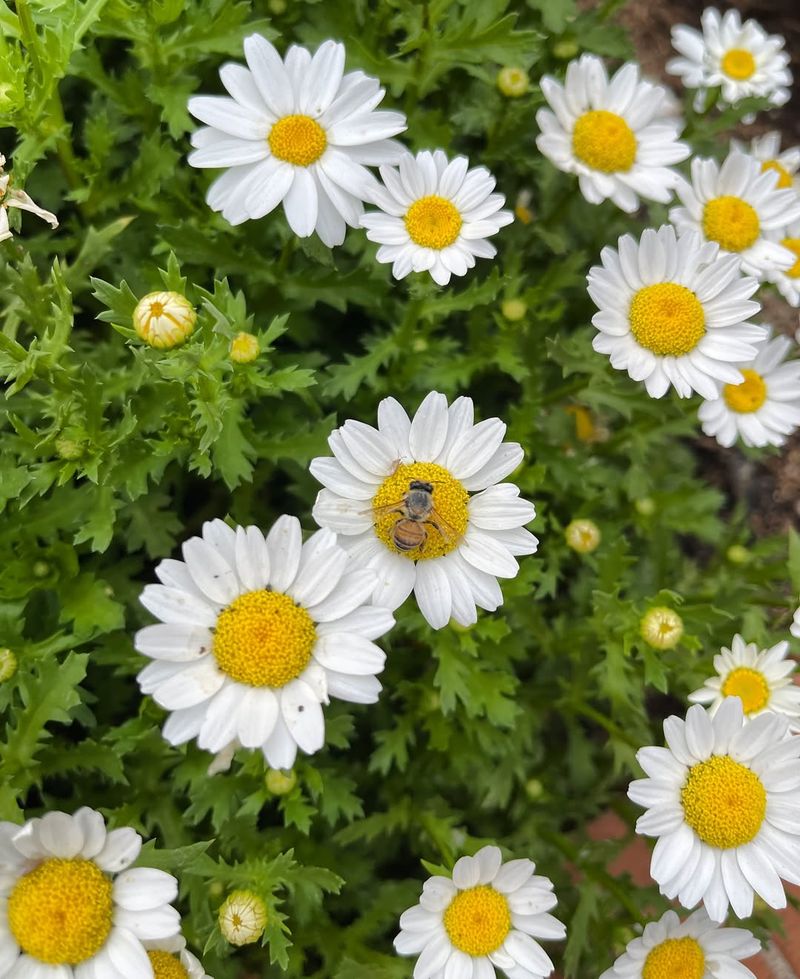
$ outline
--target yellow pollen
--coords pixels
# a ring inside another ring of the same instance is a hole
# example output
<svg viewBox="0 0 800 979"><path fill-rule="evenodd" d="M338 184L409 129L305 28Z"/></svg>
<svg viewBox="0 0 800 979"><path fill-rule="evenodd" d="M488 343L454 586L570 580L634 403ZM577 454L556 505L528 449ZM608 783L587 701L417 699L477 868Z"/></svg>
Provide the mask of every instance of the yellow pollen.
<svg viewBox="0 0 800 979"><path fill-rule="evenodd" d="M743 667L731 671L720 688L723 696L740 697L744 711L747 715L763 710L769 702L770 690L767 682L762 672Z"/></svg>
<svg viewBox="0 0 800 979"><path fill-rule="evenodd" d="M752 369L740 369L745 379L739 385L725 384L723 388L723 396L726 403L731 410L743 414L755 412L765 403L767 395L767 388L762 376Z"/></svg>
<svg viewBox="0 0 800 979"><path fill-rule="evenodd" d="M111 881L91 860L48 858L18 880L8 898L7 911L8 925L14 938L24 953L41 962L53 965L76 965L92 957L104 946L112 927L113 905Z"/></svg>
<svg viewBox="0 0 800 979"><path fill-rule="evenodd" d="M606 173L629 171L635 161L637 149L636 137L627 123L620 115L604 110L592 110L579 117L574 126L572 138L572 145L575 155L593 169Z"/></svg>
<svg viewBox="0 0 800 979"><path fill-rule="evenodd" d="M773 169L778 175L778 180L775 186L779 189L784 189L792 187L793 183L792 175L788 172L778 160L768 160L763 162L761 167L762 173Z"/></svg>
<svg viewBox="0 0 800 979"><path fill-rule="evenodd" d="M735 80L740 81L749 79L754 73L756 69L756 64L752 54L748 50L735 48L727 51L721 61L721 69L727 76Z"/></svg>
<svg viewBox="0 0 800 979"><path fill-rule="evenodd" d="M268 136L268 141L272 154L279 159L300 166L308 166L320 158L327 146L327 138L324 130L314 119L305 115L294 114L283 117L274 124Z"/></svg>
<svg viewBox="0 0 800 979"><path fill-rule="evenodd" d="M793 266L783 273L791 278L800 278L800 238L787 238L782 240L781 244L786 248L793 252L797 258Z"/></svg>
<svg viewBox="0 0 800 979"><path fill-rule="evenodd" d="M316 639L314 623L307 611L294 603L288 595L265 590L247 592L236 599L219 614L214 632L213 653L220 669L237 682L256 687L282 687L301 674L309 662Z"/></svg>
<svg viewBox="0 0 800 979"><path fill-rule="evenodd" d="M162 951L148 951L147 954L153 969L154 975L154 979L189 979L189 975L186 969L181 963L178 957L168 952Z"/></svg>
<svg viewBox="0 0 800 979"><path fill-rule="evenodd" d="M702 979L705 975L705 955L697 940L691 937L668 939L655 946L648 955L642 969L642 979Z"/></svg>
<svg viewBox="0 0 800 979"><path fill-rule="evenodd" d="M706 332L704 310L696 295L684 286L674 283L661 283L643 287L633 297L629 311L629 320L633 336L640 345L659 356L684 356L695 348Z"/></svg>
<svg viewBox="0 0 800 979"><path fill-rule="evenodd" d="M468 494L462 485L444 468L435 463L417 463L398 465L392 474L383 481L372 501L376 535L389 550L415 560L443 557L456 547L468 526ZM430 500L432 507L429 514L421 520L413 521L407 517L406 500L412 481L428 482L432 485ZM418 545L403 548L402 544L413 545L416 540Z"/></svg>
<svg viewBox="0 0 800 979"><path fill-rule="evenodd" d="M463 222L459 211L450 201L435 194L418 199L411 205L404 218L406 228L412 240L422 247L441 250L453 244L458 238Z"/></svg>
<svg viewBox="0 0 800 979"><path fill-rule="evenodd" d="M444 912L443 923L453 945L459 950L476 957L485 956L499 948L506 938L511 928L510 910L506 898L490 886L477 886L458 893Z"/></svg>
<svg viewBox="0 0 800 979"><path fill-rule="evenodd" d="M753 772L727 755L719 755L692 766L681 792L681 800L686 821L705 844L722 849L739 847L749 842L757 835L764 819L766 808L766 792L758 776Z"/></svg>
<svg viewBox="0 0 800 979"><path fill-rule="evenodd" d="M760 235L760 223L756 211L749 203L735 196L722 196L711 200L705 205L703 215L703 228L707 238L716 242L724 249L731 252L739 252L751 247Z"/></svg>

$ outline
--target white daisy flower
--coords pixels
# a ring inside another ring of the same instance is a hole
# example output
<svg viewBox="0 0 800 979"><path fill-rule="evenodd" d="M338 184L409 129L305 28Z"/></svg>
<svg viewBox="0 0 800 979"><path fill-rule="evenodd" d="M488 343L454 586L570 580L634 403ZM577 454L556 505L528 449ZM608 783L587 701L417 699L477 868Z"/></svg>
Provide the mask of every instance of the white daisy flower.
<svg viewBox="0 0 800 979"><path fill-rule="evenodd" d="M0 821L0 976L16 979L115 979L121 976L155 979L143 941L170 939L180 931L179 913L169 904L177 897L177 880L161 870L144 867L130 868L141 850L142 839L131 827L108 831L101 813L84 806L71 815L56 811L18 825Z"/></svg>
<svg viewBox="0 0 800 979"><path fill-rule="evenodd" d="M320 490L312 513L318 524L336 531L354 562L378 573L372 601L396 610L414 590L420 610L432 628L442 628L451 618L465 626L477 621L476 606L494 612L504 601L497 579L515 577L519 570L515 556L534 553L539 541L523 527L535 517L534 505L520 498L517 485L498 482L519 466L524 454L518 443L502 443L507 426L496 417L473 424L473 399L461 396L449 407L445 396L433 391L426 396L412 420L394 398L383 399L378 408L378 429L350 419L327 439L335 458L322 457L312 460L309 471L327 488Z"/></svg>
<svg viewBox="0 0 800 979"><path fill-rule="evenodd" d="M707 679L702 687L689 695L689 702L708 705L710 715L714 716L726 697L740 697L746 717L751 719L767 711L787 715L792 727L799 730L800 708L800 686L794 685L793 678L796 662L786 658L789 648L789 641L783 641L763 651L754 643L748 643L738 634L733 637L731 648L722 647L720 653L714 657L714 667L718 675Z"/></svg>
<svg viewBox="0 0 800 979"><path fill-rule="evenodd" d="M721 86L722 102L734 105L747 96L766 98L776 107L789 101L792 76L788 67L790 59L784 48L784 39L778 35L768 35L755 20L749 19L742 24L740 14L736 9L727 10L722 17L715 8L706 8L701 17L702 33L685 25L672 27L672 44L681 56L668 61L666 68L669 73L680 76L685 88L704 90Z"/></svg>
<svg viewBox="0 0 800 979"><path fill-rule="evenodd" d="M777 131L772 131L752 139L749 145L731 139L731 148L736 151L751 156L759 161L763 172L770 171L777 175L776 188L781 189L793 188L800 189L800 179L797 175L800 168L800 146L790 148L781 152L781 133Z"/></svg>
<svg viewBox="0 0 800 979"><path fill-rule="evenodd" d="M578 176L581 193L588 202L597 204L608 198L629 214L639 208L639 197L664 203L670 202L680 175L670 167L688 158L691 148L677 140L683 123L673 115L665 89L640 79L639 65L626 63L609 79L603 61L594 55L585 54L568 65L564 85L548 75L540 79L542 92L553 111L540 109L535 117L541 131L536 142L540 151L559 169Z"/></svg>
<svg viewBox="0 0 800 979"><path fill-rule="evenodd" d="M628 797L648 810L636 823L636 832L658 838L652 857L650 872L663 894L690 909L702 900L711 920L722 922L730 906L740 919L751 915L755 892L773 909L787 906L781 879L800 885L800 737L787 737L787 718L769 711L747 722L739 697L726 697L712 718L700 704L690 707L685 720L672 715L663 724L668 747L644 747L636 755L648 778L632 781Z"/></svg>
<svg viewBox="0 0 800 979"><path fill-rule="evenodd" d="M788 268L774 268L768 271L767 276L768 280L775 284L777 288L787 302L794 307L800 306L800 220L790 225L775 237L778 243L790 252L794 258L794 264Z"/></svg>
<svg viewBox="0 0 800 979"><path fill-rule="evenodd" d="M495 979L497 966L511 979L539 979L550 975L555 966L536 939L562 940L566 933L565 926L548 912L558 904L548 877L534 876L535 864L526 858L503 863L500 848L486 845L472 857L462 857L454 865L452 877L434 876L425 881L419 904L404 912L400 919L401 930L393 944L400 955L419 955L413 975L419 979Z"/></svg>
<svg viewBox="0 0 800 979"><path fill-rule="evenodd" d="M6 157L0 153L0 242L13 237L9 224L7 209L11 207L28 211L50 224L53 229L58 228L58 221L56 216L38 206L28 194L11 186L12 175L4 172Z"/></svg>
<svg viewBox="0 0 800 979"><path fill-rule="evenodd" d="M330 530L318 531L303 545L299 520L282 515L266 536L255 527L230 529L221 519L204 524L202 534L183 543L183 561L164 559L155 570L162 584L145 586L140 602L162 622L140 630L135 637L136 650L155 660L138 674L140 688L171 714L163 729L164 737L174 745L196 738L199 747L219 753L236 740L246 748L261 748L271 767L290 769L294 763L298 747L311 755L324 745L323 708L331 696L357 703L376 703L381 686L375 675L384 668L385 655L372 641L391 629L394 619L385 607L364 607L374 589L376 576L372 570L346 568L348 557Z"/></svg>
<svg viewBox="0 0 800 979"><path fill-rule="evenodd" d="M448 285L451 275L462 276L475 265L475 258L493 258L497 250L486 239L513 221L512 212L501 209L505 202L504 196L493 192L496 181L485 167L468 168L468 158L458 156L449 162L443 150L403 155L397 168L384 166L379 169L384 185L373 192L372 197L381 212L368 212L360 219L370 241L381 243L375 258L382 263L392 263L394 278L401 279L411 273L428 271L438 285Z"/></svg>
<svg viewBox="0 0 800 979"><path fill-rule="evenodd" d="M792 623L790 627L790 632L795 638L800 638L800 608L795 610Z"/></svg>
<svg viewBox="0 0 800 979"><path fill-rule="evenodd" d="M395 162L405 150L391 138L407 128L402 112L374 111L386 93L377 80L359 71L344 74L345 47L329 39L312 55L305 47L291 46L283 59L265 38L254 33L243 41L247 67L226 63L220 71L221 80L231 97L191 97L188 111L207 126L192 135L194 150L187 162L200 168L228 168L208 189L207 204L234 225L265 216L282 202L289 227L301 238L316 232L327 246L340 245L344 239L346 226L358 227L364 205L377 181L365 167Z"/></svg>
<svg viewBox="0 0 800 979"><path fill-rule="evenodd" d="M187 949L185 938L180 934L170 939L158 941L143 941L154 975L154 979L213 979L205 971L199 960Z"/></svg>
<svg viewBox="0 0 800 979"><path fill-rule="evenodd" d="M598 332L593 341L594 350L609 355L613 368L627 371L634 380L643 381L650 397L661 398L672 385L682 398L697 392L710 399L719 395L717 380L737 384L743 378L737 366L756 356L756 343L767 335L764 328L745 322L761 308L750 298L758 287L757 279L742 276L737 257L721 255L716 244L702 241L696 232L678 236L671 226L645 230L638 243L630 234L620 237L617 250L606 246L601 253L602 266L593 266L588 273L588 292L600 311L591 319Z"/></svg>
<svg viewBox="0 0 800 979"><path fill-rule="evenodd" d="M710 919L704 910L700 908L682 923L675 911L669 910L658 921L647 923L641 936L628 943L625 953L617 959L613 966L601 975L600 979L702 979L756 979L753 973L740 963L759 952L762 944L746 929L721 927Z"/></svg>
<svg viewBox="0 0 800 979"><path fill-rule="evenodd" d="M792 189L777 189L773 171L763 172L759 161L733 150L721 166L713 159L693 159L691 167L692 184L682 180L676 189L683 206L670 208L669 219L679 231L696 230L707 240L716 242L724 253L737 254L745 273L764 278L773 269L789 269L796 259L792 252L770 239L800 217L800 196Z"/></svg>
<svg viewBox="0 0 800 979"><path fill-rule="evenodd" d="M787 337L779 336L761 343L755 359L740 369L744 379L739 383L727 383L722 386L721 396L703 403L699 409L698 416L705 434L714 437L722 446L731 447L739 437L745 445L759 447L784 444L787 438L800 424L800 360L784 362L794 345Z"/></svg>

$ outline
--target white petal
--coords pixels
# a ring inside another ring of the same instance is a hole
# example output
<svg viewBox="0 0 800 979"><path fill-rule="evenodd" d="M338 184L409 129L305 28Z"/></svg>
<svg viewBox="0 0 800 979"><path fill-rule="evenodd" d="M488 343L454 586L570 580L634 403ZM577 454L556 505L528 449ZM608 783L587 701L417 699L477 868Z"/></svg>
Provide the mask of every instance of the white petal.
<svg viewBox="0 0 800 979"><path fill-rule="evenodd" d="M294 680L282 689L280 697L281 712L289 732L301 749L309 754L317 751L324 745L324 715L319 702L309 687L300 680Z"/></svg>
<svg viewBox="0 0 800 979"><path fill-rule="evenodd" d="M178 893L177 881L173 876L161 870L144 867L137 867L125 871L117 876L113 883L114 901L122 907L132 911L149 910L174 901Z"/></svg>
<svg viewBox="0 0 800 979"><path fill-rule="evenodd" d="M301 556L302 536L299 520L294 516L282 515L273 525L266 537L270 560L270 585L273 590L280 592L286 592L296 576Z"/></svg>
<svg viewBox="0 0 800 979"><path fill-rule="evenodd" d="M137 858L141 849L142 839L132 828L126 827L108 832L105 844L99 854L94 858L94 862L103 870L109 873L116 873L126 868Z"/></svg>

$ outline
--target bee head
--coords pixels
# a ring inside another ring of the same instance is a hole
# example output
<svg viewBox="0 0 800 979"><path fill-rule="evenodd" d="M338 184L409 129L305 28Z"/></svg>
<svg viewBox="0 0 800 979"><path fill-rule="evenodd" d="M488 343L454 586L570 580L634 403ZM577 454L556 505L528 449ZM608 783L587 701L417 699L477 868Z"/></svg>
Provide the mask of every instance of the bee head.
<svg viewBox="0 0 800 979"><path fill-rule="evenodd" d="M433 493L433 484L429 482L415 480L411 480L409 487L410 490L420 490L429 493Z"/></svg>

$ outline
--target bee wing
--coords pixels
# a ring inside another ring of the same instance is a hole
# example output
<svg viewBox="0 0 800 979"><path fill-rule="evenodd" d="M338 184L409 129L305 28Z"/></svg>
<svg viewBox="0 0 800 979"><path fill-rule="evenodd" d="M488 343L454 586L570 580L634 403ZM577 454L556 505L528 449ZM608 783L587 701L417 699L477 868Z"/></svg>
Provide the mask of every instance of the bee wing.
<svg viewBox="0 0 800 979"><path fill-rule="evenodd" d="M461 535L452 525L447 522L435 508L433 508L430 515L428 522L432 524L442 537L450 543L459 539Z"/></svg>
<svg viewBox="0 0 800 979"><path fill-rule="evenodd" d="M376 519L391 513L404 513L405 501L403 498L393 503L382 505L377 507L371 506L359 512L363 515L372 514Z"/></svg>

